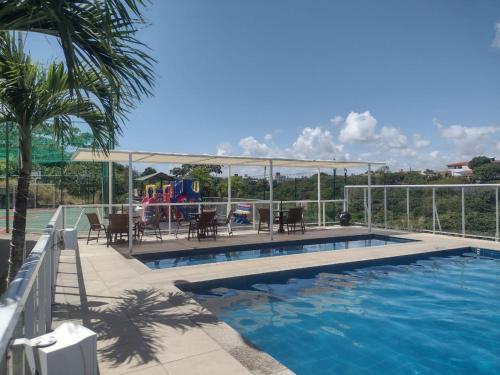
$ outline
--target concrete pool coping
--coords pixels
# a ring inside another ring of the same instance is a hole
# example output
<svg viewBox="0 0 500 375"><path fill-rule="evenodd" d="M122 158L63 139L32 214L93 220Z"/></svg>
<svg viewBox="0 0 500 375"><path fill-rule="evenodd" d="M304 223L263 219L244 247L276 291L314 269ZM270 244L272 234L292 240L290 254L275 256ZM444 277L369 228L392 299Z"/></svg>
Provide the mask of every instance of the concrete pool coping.
<svg viewBox="0 0 500 375"><path fill-rule="evenodd" d="M402 256L425 254L465 247L477 247L500 250L500 243L489 241L419 233L409 233L375 230L375 233L413 239L420 242L395 243L379 247L358 248L233 261L158 270L151 270L137 259L126 259L113 249L101 244L87 245L80 240L80 251L64 250L61 260L54 317L55 325L68 320L80 322L97 332L100 368L101 374L201 374L205 373L230 374L288 374L293 373L269 355L248 343L233 329L180 290L175 283L194 283L336 264L347 264L377 259L381 260ZM315 231L314 235L320 238L346 235L342 228L333 230ZM368 232L362 229L356 229L358 234Z"/></svg>

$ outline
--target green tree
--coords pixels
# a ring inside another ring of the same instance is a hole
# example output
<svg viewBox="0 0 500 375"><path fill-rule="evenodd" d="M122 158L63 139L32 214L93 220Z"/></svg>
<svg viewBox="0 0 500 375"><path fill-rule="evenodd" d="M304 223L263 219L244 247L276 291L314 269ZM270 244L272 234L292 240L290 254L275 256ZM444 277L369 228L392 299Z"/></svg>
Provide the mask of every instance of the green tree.
<svg viewBox="0 0 500 375"><path fill-rule="evenodd" d="M100 107L99 103L105 101L113 102L113 98L107 98L112 92L109 87L101 86L104 82L91 71L84 76L80 71L79 79L86 92L92 93L92 97L81 92L77 96L72 95L69 77L62 63L51 63L47 69L33 63L29 57L17 46L14 38L1 33L0 40L0 103L0 122L12 122L17 127L18 133L19 165L16 200L9 260L8 281L13 280L23 261L25 236L27 203L32 167L32 147L33 131L50 123L54 136L61 139L73 132L72 120L77 118L87 123L93 135L92 144L93 149L106 150L111 140L119 129L115 115ZM94 98L101 98L98 103Z"/></svg>
<svg viewBox="0 0 500 375"><path fill-rule="evenodd" d="M56 0L0 0L0 30L9 31L34 32L57 38L63 50L68 73L68 86L74 91L82 90L80 75L87 76L87 72L91 71L109 84L116 96L112 99L128 101L131 97L138 99L142 94L150 94L154 76L152 69L153 60L145 51L145 45L135 37L137 30L145 24L141 11L147 0L74 0L70 1ZM113 110L113 100L110 104L107 99L97 97L103 107ZM0 38L7 38L4 33Z"/></svg>
<svg viewBox="0 0 500 375"><path fill-rule="evenodd" d="M496 180L500 180L500 163L490 163L484 164L479 166L474 169L473 177L478 180L482 182L492 182Z"/></svg>
<svg viewBox="0 0 500 375"><path fill-rule="evenodd" d="M207 173L221 174L222 172L222 166L220 165L200 165L184 164L180 167L176 167L170 170L170 172L173 176L177 178L181 177L185 177L191 174L192 170L196 168L199 170L200 168L204 169Z"/></svg>
<svg viewBox="0 0 500 375"><path fill-rule="evenodd" d="M146 167L142 173L141 172L140 176L147 176L158 172L157 171L155 168L150 167Z"/></svg>
<svg viewBox="0 0 500 375"><path fill-rule="evenodd" d="M476 156L469 161L468 166L470 169L474 170L479 167L483 165L491 163L491 158L489 158L485 156Z"/></svg>

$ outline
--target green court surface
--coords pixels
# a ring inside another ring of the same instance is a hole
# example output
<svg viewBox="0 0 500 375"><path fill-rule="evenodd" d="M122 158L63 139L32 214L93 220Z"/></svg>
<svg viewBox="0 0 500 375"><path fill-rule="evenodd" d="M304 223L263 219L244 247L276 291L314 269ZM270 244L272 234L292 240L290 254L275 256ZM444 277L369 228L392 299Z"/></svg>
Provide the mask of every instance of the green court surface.
<svg viewBox="0 0 500 375"><path fill-rule="evenodd" d="M26 229L28 233L42 233L50 220L56 211L54 208L38 208L36 209L28 209L27 222ZM83 208L65 208L63 213L64 221L64 228L73 227L78 223L78 228L79 232L84 231L88 231L88 222L86 218L82 213ZM0 216L0 233L6 233L6 221L5 210L2 210ZM96 212L97 209L93 208L86 208L84 213ZM13 212L12 210L10 213L10 221L9 225L12 230ZM101 216L102 212L100 212Z"/></svg>

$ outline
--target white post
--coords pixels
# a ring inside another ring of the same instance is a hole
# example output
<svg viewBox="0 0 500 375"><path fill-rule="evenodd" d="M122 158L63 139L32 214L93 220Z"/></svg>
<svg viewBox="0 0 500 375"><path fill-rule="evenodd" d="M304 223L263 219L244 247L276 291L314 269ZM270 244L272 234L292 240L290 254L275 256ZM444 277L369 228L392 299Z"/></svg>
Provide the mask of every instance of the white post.
<svg viewBox="0 0 500 375"><path fill-rule="evenodd" d="M321 181L320 168L318 168L317 171L317 203L318 209L317 207L318 221L318 227L322 226L321 225L321 208L320 204L321 198Z"/></svg>
<svg viewBox="0 0 500 375"><path fill-rule="evenodd" d="M232 195L231 197L232 192L231 185L231 167L229 164L228 169L228 176L227 193L228 199L226 216L228 215L231 209L231 201Z"/></svg>
<svg viewBox="0 0 500 375"><path fill-rule="evenodd" d="M461 189L461 211L462 217L462 237L465 237L465 190L463 186Z"/></svg>
<svg viewBox="0 0 500 375"><path fill-rule="evenodd" d="M133 248L133 210L133 190L132 157L132 153L129 153L129 162L128 169L129 167L128 176L128 201L129 205L128 210L128 217L129 221L128 228L128 244L129 254L132 254Z"/></svg>
<svg viewBox="0 0 500 375"><path fill-rule="evenodd" d="M432 200L433 222L433 234L435 234L436 230L436 207L435 192L435 188L432 188Z"/></svg>
<svg viewBox="0 0 500 375"><path fill-rule="evenodd" d="M371 215L372 209L371 211L372 206L372 202L371 185L371 164L368 164L368 230L370 234L372 230L372 213Z"/></svg>
<svg viewBox="0 0 500 375"><path fill-rule="evenodd" d="M109 159L108 164L108 211L109 209L108 215L112 213L112 188L112 163L111 159Z"/></svg>
<svg viewBox="0 0 500 375"><path fill-rule="evenodd" d="M322 213L323 223L323 227L327 226L326 225L326 215L325 206L325 202L322 202Z"/></svg>
<svg viewBox="0 0 500 375"><path fill-rule="evenodd" d="M387 229L387 189L384 185L384 198L383 196L384 202L384 228Z"/></svg>
<svg viewBox="0 0 500 375"><path fill-rule="evenodd" d="M168 203L168 233L170 236L171 232L171 218L172 214L171 205L172 204Z"/></svg>
<svg viewBox="0 0 500 375"><path fill-rule="evenodd" d="M409 232L410 230L410 191L408 187L406 190L406 202L407 224L407 228Z"/></svg>
<svg viewBox="0 0 500 375"><path fill-rule="evenodd" d="M349 210L349 190L348 188L344 188L344 211L348 212Z"/></svg>
<svg viewBox="0 0 500 375"><path fill-rule="evenodd" d="M34 181L34 207L36 210L37 206L37 179L35 176Z"/></svg>
<svg viewBox="0 0 500 375"><path fill-rule="evenodd" d="M252 206L252 229L255 230L256 224L256 216L255 207L255 203L253 203Z"/></svg>
<svg viewBox="0 0 500 375"><path fill-rule="evenodd" d="M363 223L367 224L367 188L363 188L363 215L364 213Z"/></svg>
<svg viewBox="0 0 500 375"><path fill-rule="evenodd" d="M496 201L495 199L496 205L496 233L495 237L496 241L499 241L500 234L500 230L499 225L500 227L499 208L499 188L497 185L496 190Z"/></svg>
<svg viewBox="0 0 500 375"><path fill-rule="evenodd" d="M270 185L269 192L269 209L270 213L269 222L270 235L270 239L272 242L274 236L273 231L273 164L272 160L273 159L269 160L269 187Z"/></svg>

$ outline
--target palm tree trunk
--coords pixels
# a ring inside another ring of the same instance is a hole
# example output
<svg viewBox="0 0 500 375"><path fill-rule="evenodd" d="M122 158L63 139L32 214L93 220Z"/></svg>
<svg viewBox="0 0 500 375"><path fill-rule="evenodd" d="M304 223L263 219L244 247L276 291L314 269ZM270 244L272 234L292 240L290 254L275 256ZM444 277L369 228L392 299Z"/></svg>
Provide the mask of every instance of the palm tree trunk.
<svg viewBox="0 0 500 375"><path fill-rule="evenodd" d="M12 239L10 247L8 283L13 281L24 260L25 242L28 195L32 168L32 136L29 126L20 126L19 135L19 143L20 161L18 182L12 233Z"/></svg>

